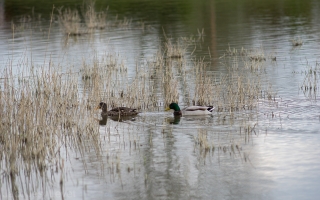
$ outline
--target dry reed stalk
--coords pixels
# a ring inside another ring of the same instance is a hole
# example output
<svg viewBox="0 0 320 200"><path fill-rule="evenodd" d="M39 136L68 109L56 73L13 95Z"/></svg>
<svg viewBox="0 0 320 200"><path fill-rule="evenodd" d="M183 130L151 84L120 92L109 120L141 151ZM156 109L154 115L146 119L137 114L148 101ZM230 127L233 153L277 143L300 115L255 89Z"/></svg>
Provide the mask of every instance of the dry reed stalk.
<svg viewBox="0 0 320 200"><path fill-rule="evenodd" d="M86 10L84 12L83 10L84 16L84 20L87 27L87 28L92 29L102 29L106 28L107 24L106 23L107 13L107 9L106 12L99 12L99 13L95 11L95 2L89 2L84 9Z"/></svg>
<svg viewBox="0 0 320 200"><path fill-rule="evenodd" d="M65 34L72 36L81 35L88 33L88 29L87 31L82 25L80 16L78 11L76 10L72 10L69 8L65 9L62 8L58 9L57 9L59 14L58 17L60 25Z"/></svg>
<svg viewBox="0 0 320 200"><path fill-rule="evenodd" d="M221 111L224 110L233 113L234 111L245 110L251 110L255 108L258 104L261 92L263 89L261 82L263 80L264 68L265 65L261 62L264 58L263 50L261 49L250 51L250 53L246 50L247 53L242 56L237 53L231 56L227 57L222 57L224 66L228 69L228 74L223 76L218 79L220 81L215 81L215 90L218 91L218 95L216 96L215 101L219 103L217 111ZM234 52L239 52L235 48ZM249 60L245 59L249 56ZM245 50L240 50L243 52Z"/></svg>
<svg viewBox="0 0 320 200"><path fill-rule="evenodd" d="M306 97L310 100L316 100L319 88L318 86L319 82L319 66L317 62L316 65L313 67L308 64L307 65L306 70L302 73L304 74L304 78L303 83L300 84L300 88L305 96Z"/></svg>
<svg viewBox="0 0 320 200"><path fill-rule="evenodd" d="M208 140L207 131L204 129L199 129L197 132L197 137L195 137L196 146L197 145L199 146L201 151L205 154L210 151L213 147L213 146Z"/></svg>
<svg viewBox="0 0 320 200"><path fill-rule="evenodd" d="M195 70L194 72L196 75L196 79L194 91L193 105L213 105L214 103L214 96L215 90L214 85L210 74L209 76L205 70L206 66L207 68L207 63L204 63L203 59L199 60L195 60L193 65Z"/></svg>
<svg viewBox="0 0 320 200"><path fill-rule="evenodd" d="M255 62L259 62L266 61L266 58L262 48L258 49L256 49L250 52L248 55L249 60Z"/></svg>
<svg viewBox="0 0 320 200"><path fill-rule="evenodd" d="M179 39L176 43L177 44L172 43L172 41L170 39L166 38L166 40L164 44L164 51L166 54L167 58L182 58L186 52L187 47L189 46L188 42L183 39Z"/></svg>
<svg viewBox="0 0 320 200"><path fill-rule="evenodd" d="M120 28L126 28L130 27L132 23L132 19L128 19L125 17L121 20L117 19L116 22L116 26Z"/></svg>

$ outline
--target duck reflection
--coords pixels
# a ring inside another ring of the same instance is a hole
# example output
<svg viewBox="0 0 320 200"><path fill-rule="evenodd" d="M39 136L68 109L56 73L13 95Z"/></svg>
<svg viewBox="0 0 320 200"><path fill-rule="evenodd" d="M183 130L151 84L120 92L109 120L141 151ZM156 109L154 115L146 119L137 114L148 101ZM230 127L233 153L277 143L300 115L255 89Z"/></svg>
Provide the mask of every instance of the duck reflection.
<svg viewBox="0 0 320 200"><path fill-rule="evenodd" d="M102 116L102 119L99 119L99 125L106 125L107 123L108 116Z"/></svg>
<svg viewBox="0 0 320 200"><path fill-rule="evenodd" d="M107 115L101 117L103 118L100 119L96 119L99 121L99 125L106 125L108 120L109 119L110 119L117 122L133 121L135 121L135 117L131 116L105 116Z"/></svg>
<svg viewBox="0 0 320 200"><path fill-rule="evenodd" d="M173 116L175 117L171 117L167 118L167 122L170 124L179 124L180 120L181 120L181 116Z"/></svg>
<svg viewBox="0 0 320 200"><path fill-rule="evenodd" d="M114 121L120 122L131 121L135 121L136 116L109 116L110 119Z"/></svg>

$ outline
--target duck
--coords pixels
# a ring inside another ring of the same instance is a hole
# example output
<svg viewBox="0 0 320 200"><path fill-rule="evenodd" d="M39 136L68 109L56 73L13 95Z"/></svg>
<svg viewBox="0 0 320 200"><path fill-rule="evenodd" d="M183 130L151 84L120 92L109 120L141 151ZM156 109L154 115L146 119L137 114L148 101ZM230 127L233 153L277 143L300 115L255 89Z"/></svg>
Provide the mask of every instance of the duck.
<svg viewBox="0 0 320 200"><path fill-rule="evenodd" d="M205 115L212 114L214 107L212 106L191 106L184 108L181 110L177 103L171 103L165 110L167 111L172 109L174 110L173 115L176 116L183 116L200 115Z"/></svg>
<svg viewBox="0 0 320 200"><path fill-rule="evenodd" d="M139 112L135 109L130 108L126 107L116 107L108 111L107 108L107 104L103 102L100 102L96 109L100 109L102 110L101 115L104 116L133 116L138 114Z"/></svg>

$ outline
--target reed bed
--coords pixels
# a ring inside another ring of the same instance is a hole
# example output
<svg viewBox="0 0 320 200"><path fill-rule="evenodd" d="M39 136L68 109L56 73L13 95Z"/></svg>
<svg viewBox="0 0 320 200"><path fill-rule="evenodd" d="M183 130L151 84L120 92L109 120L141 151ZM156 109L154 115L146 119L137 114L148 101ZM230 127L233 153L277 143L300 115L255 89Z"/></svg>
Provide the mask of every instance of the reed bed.
<svg viewBox="0 0 320 200"><path fill-rule="evenodd" d="M114 54L107 54L102 59L95 58L92 63L88 64L84 61L81 69L82 79L84 90L92 96L97 104L101 101L107 103L108 109L120 106L123 106L135 108L142 110L151 107L157 102L156 95L153 91L151 75L150 75L146 65L136 65L136 73L134 77L128 77L125 61L119 56Z"/></svg>
<svg viewBox="0 0 320 200"><path fill-rule="evenodd" d="M229 70L228 74L218 74L212 77L212 74L208 74L204 69L206 65L203 61L196 61L195 65L199 70L195 71L196 77L196 85L194 89L195 93L192 101L194 105L214 105L219 113L221 111L226 111L231 112L250 109L251 110L256 107L259 97L261 90L262 90L260 77L255 75L259 73L252 73L251 68L249 70L245 66L249 64L247 62L241 63L242 62L241 58L236 57L232 57L231 60L224 60L225 65ZM254 67L259 68L260 63L256 63L255 61L251 61L250 65L254 65Z"/></svg>
<svg viewBox="0 0 320 200"><path fill-rule="evenodd" d="M243 48L234 52L243 52L242 55L225 56L221 58L221 65L228 69L228 73L222 74L218 74L214 72L208 72L207 68L210 66L210 62L205 61L203 58L198 58L190 59L185 56L178 59L172 59L168 54L168 47L171 43L166 39L163 50L160 48L157 54L146 63L148 63L147 70L153 74L146 77L150 81L146 81L151 85L158 84L162 85L164 97L159 99L153 98L153 100L163 102L165 106L173 102L179 102L183 96L183 105L211 105L215 106L218 112L225 111L232 113L235 111L248 110L256 110L260 98L267 98L271 100L275 93L271 92L270 84L265 78L265 56L262 48L251 50L247 50Z"/></svg>
<svg viewBox="0 0 320 200"><path fill-rule="evenodd" d="M52 69L48 71L43 69L33 73L33 77L14 77L11 68L4 70L3 74L0 94L1 136L1 158L2 156L1 168L4 172L4 179L5 187L12 192L13 199L18 199L18 196L22 194L28 196L32 193L47 190L42 186L47 186L54 181L55 172L63 168L62 163L68 160L68 155L70 150L77 152L82 155L84 152L95 149L97 157L101 151L99 143L100 137L99 128L95 125L95 121L91 116L93 111L87 108L88 103L85 98L79 96L78 83L77 77L71 73L62 75ZM59 182L63 184L63 177ZM25 175L21 177L21 172Z"/></svg>

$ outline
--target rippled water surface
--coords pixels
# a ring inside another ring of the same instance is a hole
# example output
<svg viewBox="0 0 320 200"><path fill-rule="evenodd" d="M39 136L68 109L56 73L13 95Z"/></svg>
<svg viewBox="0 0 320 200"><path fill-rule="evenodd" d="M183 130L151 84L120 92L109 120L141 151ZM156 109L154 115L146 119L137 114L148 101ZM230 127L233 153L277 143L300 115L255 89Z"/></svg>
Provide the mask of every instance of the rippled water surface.
<svg viewBox="0 0 320 200"><path fill-rule="evenodd" d="M54 183L34 192L37 198L92 199L315 199L319 196L320 174L320 105L318 99L320 40L319 35L320 29L319 20L320 2L309 0L281 1L214 0L208 1L149 1L123 0L96 1L95 10L108 10L107 18L109 25L106 29L97 30L92 33L73 37L64 35L56 16L50 24L50 14L54 3L0 0L0 82L6 68L12 67L12 74L29 76L30 72L26 68L46 69L55 65L62 72L79 72L83 63L113 55L120 58L126 67L129 83L137 74L137 66L143 66L157 53L166 37L175 41L181 38L193 38L195 42L186 49L184 65L188 68L195 58L204 60L209 65L205 67L205 73L212 74L212 79L229 72L223 61L229 58L226 54L227 49L257 49L265 55L266 60L262 62L264 66L259 74L263 88L272 91L271 98L267 97L265 91L261 91L261 97L255 110L218 111L219 102L215 102L216 109L211 116L173 118L172 112L165 112L160 85L154 84L159 99L155 107L142 109L138 117L120 122L110 118L100 121L99 128L102 152L98 154L91 145L80 155L69 150L65 163L65 176L63 186L59 185L60 177L56 177ZM179 104L186 107L191 101L184 90L184 82L190 85L192 95L195 85L195 75L177 72ZM55 9L61 6L79 8L83 5L77 1L55 1ZM205 135L211 147L211 151L206 151L199 143L199 137ZM0 188L4 199L11 198L10 186ZM23 193L24 189L19 188L19 199L29 198ZM294 46L291 40L302 40L302 45ZM99 111L93 117L100 118ZM104 99L97 98L97 103Z"/></svg>

